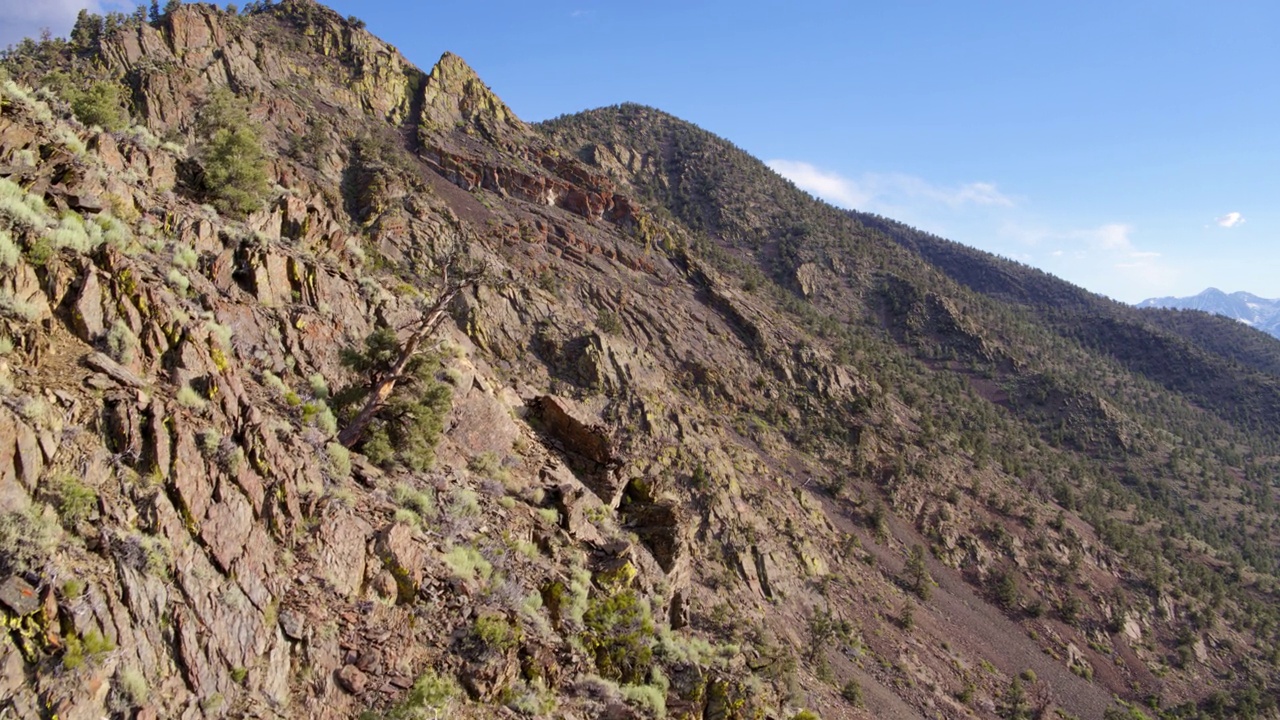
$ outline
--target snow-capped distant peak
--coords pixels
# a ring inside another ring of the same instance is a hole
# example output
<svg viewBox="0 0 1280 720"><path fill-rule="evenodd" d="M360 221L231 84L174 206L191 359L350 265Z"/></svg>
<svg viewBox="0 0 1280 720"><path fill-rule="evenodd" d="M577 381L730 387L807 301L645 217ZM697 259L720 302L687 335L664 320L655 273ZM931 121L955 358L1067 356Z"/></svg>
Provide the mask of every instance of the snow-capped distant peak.
<svg viewBox="0 0 1280 720"><path fill-rule="evenodd" d="M1141 308L1163 308L1189 310L1198 310L1229 317L1280 338L1280 300L1262 298L1247 292L1238 291L1229 294L1212 287L1194 296L1150 298L1136 305Z"/></svg>

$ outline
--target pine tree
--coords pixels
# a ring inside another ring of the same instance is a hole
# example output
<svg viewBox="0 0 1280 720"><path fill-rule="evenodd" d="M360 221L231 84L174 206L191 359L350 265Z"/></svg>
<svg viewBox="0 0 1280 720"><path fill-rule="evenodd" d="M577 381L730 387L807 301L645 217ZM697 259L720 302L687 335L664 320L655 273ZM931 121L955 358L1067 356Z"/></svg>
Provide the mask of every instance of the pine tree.
<svg viewBox="0 0 1280 720"><path fill-rule="evenodd" d="M909 588L922 600L928 600L931 595L932 580L925 563L925 551L921 545L917 544L912 547L905 569L906 579Z"/></svg>
<svg viewBox="0 0 1280 720"><path fill-rule="evenodd" d="M78 53L86 53L95 50L98 46L101 37L104 31L104 20L101 15L93 14L86 9L81 9L70 34L71 43Z"/></svg>
<svg viewBox="0 0 1280 720"><path fill-rule="evenodd" d="M260 207L269 190L266 171L266 157L256 125L251 122L244 104L229 90L219 89L210 96L198 119L198 132L204 139L199 153L204 169L204 191L220 211L241 216L249 214Z"/></svg>

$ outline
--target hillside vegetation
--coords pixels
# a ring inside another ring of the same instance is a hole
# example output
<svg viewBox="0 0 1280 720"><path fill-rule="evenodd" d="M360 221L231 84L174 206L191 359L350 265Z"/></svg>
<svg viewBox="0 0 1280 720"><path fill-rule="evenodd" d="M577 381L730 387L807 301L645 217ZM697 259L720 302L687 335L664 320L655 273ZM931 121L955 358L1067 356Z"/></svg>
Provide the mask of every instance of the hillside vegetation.
<svg viewBox="0 0 1280 720"><path fill-rule="evenodd" d="M24 43L5 54L0 82L0 665L0 715L53 718L367 717L774 718L1280 717L1279 344L1180 313L1130 310L1044 274L878 217L840 211L811 198L729 143L657 110L624 104L527 126L454 54L423 72L362 26L308 0L229 9L173 3L131 16L82 14L70 39Z"/></svg>

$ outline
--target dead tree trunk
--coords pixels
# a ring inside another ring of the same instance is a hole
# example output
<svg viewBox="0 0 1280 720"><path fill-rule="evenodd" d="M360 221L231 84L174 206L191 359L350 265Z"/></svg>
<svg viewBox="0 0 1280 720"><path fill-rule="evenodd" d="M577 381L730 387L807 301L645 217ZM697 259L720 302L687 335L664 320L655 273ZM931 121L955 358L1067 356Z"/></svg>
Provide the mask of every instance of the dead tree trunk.
<svg viewBox="0 0 1280 720"><path fill-rule="evenodd" d="M361 440L368 426L390 397L409 363L421 350L424 341L432 335L445 316L448 306L463 290L480 284L487 273L484 269L474 269L460 273L459 277L450 278L450 264L446 262L441 271L444 281L441 293L431 307L426 310L409 336L400 347L397 357L385 370L374 377L370 391L361 409L349 424L342 429L337 439L344 447L351 448Z"/></svg>

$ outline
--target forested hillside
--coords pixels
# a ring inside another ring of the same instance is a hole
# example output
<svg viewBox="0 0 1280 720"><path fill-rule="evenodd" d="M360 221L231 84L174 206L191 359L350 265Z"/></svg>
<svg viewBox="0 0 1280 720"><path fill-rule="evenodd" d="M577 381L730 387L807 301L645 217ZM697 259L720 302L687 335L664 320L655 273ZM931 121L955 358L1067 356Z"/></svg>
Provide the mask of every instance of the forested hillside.
<svg viewBox="0 0 1280 720"><path fill-rule="evenodd" d="M525 125L459 57L446 53L424 72L362 26L308 0L230 8L178 3L129 16L83 13L70 38L26 43L5 53L0 101L0 618L0 714L42 718L543 717L590 718L1275 717L1280 661L1278 470L1280 379L1275 346L1173 313L1127 309L1043 274L880 218L844 212L812 199L728 142L657 110L628 104Z"/></svg>

